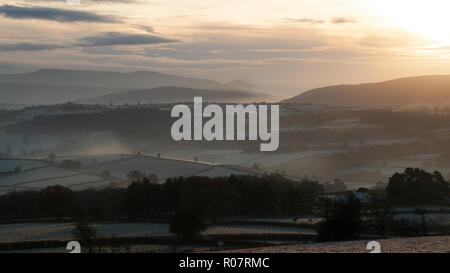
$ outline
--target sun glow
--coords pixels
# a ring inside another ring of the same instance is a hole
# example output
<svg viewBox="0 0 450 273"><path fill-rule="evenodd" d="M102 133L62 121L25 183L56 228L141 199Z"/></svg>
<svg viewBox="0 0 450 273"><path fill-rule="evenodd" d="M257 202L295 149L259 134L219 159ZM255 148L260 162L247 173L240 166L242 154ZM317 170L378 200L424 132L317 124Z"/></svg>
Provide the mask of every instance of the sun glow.
<svg viewBox="0 0 450 273"><path fill-rule="evenodd" d="M425 38L428 39L439 42L446 42L450 43L450 0L429 0L425 1L421 0L372 0L369 9L377 16L383 17L396 27L404 28L411 31L419 34Z"/></svg>

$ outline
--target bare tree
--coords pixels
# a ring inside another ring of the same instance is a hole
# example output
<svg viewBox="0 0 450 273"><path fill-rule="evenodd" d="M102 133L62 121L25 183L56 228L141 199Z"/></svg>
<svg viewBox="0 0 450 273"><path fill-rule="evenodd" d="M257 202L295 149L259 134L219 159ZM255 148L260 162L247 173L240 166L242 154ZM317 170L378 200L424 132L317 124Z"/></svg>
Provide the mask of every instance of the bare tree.
<svg viewBox="0 0 450 273"><path fill-rule="evenodd" d="M89 249L89 253L93 253L94 243L97 238L97 230L93 227L86 221L81 221L76 224L72 232L72 234L76 240L80 241L81 245L87 245L88 249Z"/></svg>

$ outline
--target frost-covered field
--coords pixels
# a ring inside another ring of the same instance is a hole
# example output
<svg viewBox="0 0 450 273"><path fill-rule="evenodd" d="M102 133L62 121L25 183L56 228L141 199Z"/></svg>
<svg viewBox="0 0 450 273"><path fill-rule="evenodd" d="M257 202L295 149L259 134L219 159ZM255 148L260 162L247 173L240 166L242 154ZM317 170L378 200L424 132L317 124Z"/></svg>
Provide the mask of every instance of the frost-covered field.
<svg viewBox="0 0 450 273"><path fill-rule="evenodd" d="M420 209L430 211L450 211L450 206L446 206L430 205L419 205L415 206L397 206L392 208L393 211L398 212L414 212L417 210L415 209Z"/></svg>
<svg viewBox="0 0 450 273"><path fill-rule="evenodd" d="M44 162L28 160L23 160L5 159L1 159L0 162L0 172L5 172L14 170L16 167L20 167L21 171L23 171L36 168L48 166Z"/></svg>
<svg viewBox="0 0 450 273"><path fill-rule="evenodd" d="M232 175L232 174L237 175L244 175L253 174L255 173L245 171L237 170L232 168L220 167L213 167L212 169L202 172L196 174L194 175L201 176L205 176L214 178L215 177L224 177Z"/></svg>
<svg viewBox="0 0 450 273"><path fill-rule="evenodd" d="M59 177L75 175L75 173L73 172L56 167L44 167L46 168L41 168L29 171L22 172L17 174L4 176L0 177L0 186L8 186L27 183L39 180L44 180L52 178Z"/></svg>
<svg viewBox="0 0 450 273"><path fill-rule="evenodd" d="M207 235L216 234L316 234L316 231L312 228L283 227L272 226L260 225L225 225L221 226L212 226L202 233Z"/></svg>
<svg viewBox="0 0 450 273"><path fill-rule="evenodd" d="M187 177L197 175L215 177L228 176L232 174L254 174L253 172L235 168L228 166L218 166L206 163L190 161L176 160L165 158L159 158L147 156L141 156L137 157L129 155L112 154L110 155L74 155L59 157L55 158L55 163L61 163L65 160L73 160L81 162L83 168L79 169L69 170L55 166L50 166L44 161L20 159L0 159L0 171L10 171L18 166L22 167L20 173L13 173L8 175L0 176L0 194L4 194L12 190L16 190L39 189L55 185L60 185L72 188L74 190L80 190L106 186L113 182L127 179L127 174L131 171L137 170L147 174L155 174L162 180L171 177L175 177L182 176ZM107 170L111 173L111 179L106 179L101 176L102 172Z"/></svg>
<svg viewBox="0 0 450 273"><path fill-rule="evenodd" d="M3 159L5 160L0 160L0 171L4 169L7 170L13 169L17 166L22 167L20 172L2 176L0 176L0 195L13 190L21 191L22 190L37 190L45 188L49 186L59 185L72 188L74 190L80 190L106 186L113 181L94 175L84 174L80 174L75 170L69 170L54 166L48 166L44 161L30 160ZM112 160L119 158L118 156L106 157L99 156L99 161Z"/></svg>
<svg viewBox="0 0 450 273"><path fill-rule="evenodd" d="M72 160L77 161L81 163L83 168L105 163L118 160L131 158L130 157L129 155L118 155L113 154L109 155L88 155L74 156L70 156L58 157L55 161L55 162L60 163L64 161L65 160Z"/></svg>
<svg viewBox="0 0 450 273"><path fill-rule="evenodd" d="M288 163L302 158L306 158L311 156L322 155L329 155L338 152L333 150L325 150L323 151L312 151L298 152L286 153L266 154L265 156L246 162L246 165L251 166L254 164L260 164L261 166L271 168L276 167L282 164Z"/></svg>
<svg viewBox="0 0 450 273"><path fill-rule="evenodd" d="M271 217L273 218L247 218L241 219L237 218L233 220L241 220L258 222L271 223L279 223L298 224L316 224L324 219L316 217L302 218L295 218L295 219L291 217L289 218L275 218Z"/></svg>
<svg viewBox="0 0 450 273"><path fill-rule="evenodd" d="M358 241L338 242L307 244L283 245L267 247L243 249L228 251L226 252L245 253L365 253L369 252L366 248L368 240L360 240ZM381 253L450 253L450 236L434 236L432 237L397 238L392 239L378 240L381 246Z"/></svg>
<svg viewBox="0 0 450 273"><path fill-rule="evenodd" d="M71 232L74 227L74 223L24 223L20 224L8 224L0 225L0 243L11 242L35 241L54 240L70 240L72 237ZM149 237L168 236L172 235L169 231L169 224L161 223L94 223L93 225L97 230L98 234L103 237L106 237L114 235L118 237ZM206 235L221 234L306 234L314 234L316 230L307 228L285 227L279 227L263 225L219 225L210 227L202 233Z"/></svg>
<svg viewBox="0 0 450 273"><path fill-rule="evenodd" d="M193 160L195 157L200 161L209 162L224 165L236 165L248 167L258 164L264 167L271 168L302 158L309 156L331 154L338 151L310 151L304 152L282 153L250 153L237 150L211 150L209 151L202 151L198 152L190 151L169 151L162 153L165 156L189 160Z"/></svg>
<svg viewBox="0 0 450 273"><path fill-rule="evenodd" d="M362 173L368 173L379 172L384 175L389 176L397 172L402 172L406 168L402 167L388 167L390 166L383 167L379 167L371 166L373 167L367 166L364 166L360 167L356 167L343 170L338 172L338 174L344 175Z"/></svg>
<svg viewBox="0 0 450 273"><path fill-rule="evenodd" d="M167 151L162 153L162 156L190 160L192 160L196 157L200 161L204 161L213 163L218 164L227 164L240 165L244 164L244 163L262 156L265 154L255 153L245 153L239 150L220 150L198 151L191 151L181 150L179 151Z"/></svg>
<svg viewBox="0 0 450 273"><path fill-rule="evenodd" d="M14 224L0 225L0 243L11 242L37 241L50 240L68 240L72 239L71 231L73 230L75 224L69 223L44 223L40 224L34 223L27 223L23 224ZM150 223L103 223L92 225L98 230L98 234L102 236L110 236L115 235L119 237L164 236L170 235L168 228L168 224Z"/></svg>
<svg viewBox="0 0 450 273"><path fill-rule="evenodd" d="M137 157L129 159L118 161L101 165L86 169L90 172L96 173L100 173L105 170L109 170L112 176L125 179L128 173L133 170L138 170L146 173L147 174L157 174L159 178L163 179L176 176L187 176L201 172L210 168L210 166L201 164L179 161L175 160L161 159L149 157Z"/></svg>
<svg viewBox="0 0 450 273"><path fill-rule="evenodd" d="M265 155L263 155L258 153L246 153L238 152L231 154L223 155L220 153L214 158L212 158L212 163L223 164L244 165L245 163L250 161L261 157ZM200 159L198 160L203 160L201 155L197 157Z"/></svg>
<svg viewBox="0 0 450 273"><path fill-rule="evenodd" d="M49 186L58 185L69 187L73 185L77 185L82 184L96 182L104 180L96 176L84 175L74 175L76 176L71 176L67 177L52 179L45 180L31 183L28 183L26 186L41 188L44 188Z"/></svg>
<svg viewBox="0 0 450 273"><path fill-rule="evenodd" d="M425 219L429 224L446 226L450 225L450 213L436 213L434 214L425 214ZM420 217L422 216L414 213L403 213L399 214L395 214L394 219L398 220L400 219L404 219L416 221L420 223L422 218Z"/></svg>
<svg viewBox="0 0 450 273"><path fill-rule="evenodd" d="M71 238L70 232L73 227L73 224L62 223L58 224L27 224L14 224L0 225L0 243L11 242L35 241L46 240L65 240Z"/></svg>

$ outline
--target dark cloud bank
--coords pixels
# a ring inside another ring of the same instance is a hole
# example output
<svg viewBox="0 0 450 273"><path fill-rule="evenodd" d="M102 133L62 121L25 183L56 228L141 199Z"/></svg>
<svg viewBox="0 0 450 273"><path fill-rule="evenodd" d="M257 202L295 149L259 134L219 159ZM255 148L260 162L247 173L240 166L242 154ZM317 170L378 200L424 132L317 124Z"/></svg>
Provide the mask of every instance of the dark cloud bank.
<svg viewBox="0 0 450 273"><path fill-rule="evenodd" d="M26 7L10 5L4 5L0 7L0 14L4 16L9 18L20 19L35 19L48 20L62 22L92 22L115 23L120 22L120 20L113 16L107 15L100 15L95 13L83 11L71 10L55 8L41 7L36 6L32 7Z"/></svg>

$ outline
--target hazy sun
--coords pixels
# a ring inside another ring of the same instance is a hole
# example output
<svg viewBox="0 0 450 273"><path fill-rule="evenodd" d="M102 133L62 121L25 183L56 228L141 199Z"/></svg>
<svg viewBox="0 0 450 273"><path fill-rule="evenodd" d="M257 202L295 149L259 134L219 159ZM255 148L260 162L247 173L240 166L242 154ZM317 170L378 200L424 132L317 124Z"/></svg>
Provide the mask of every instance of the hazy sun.
<svg viewBox="0 0 450 273"><path fill-rule="evenodd" d="M376 15L380 15L387 18L386 19L397 27L405 28L421 35L425 38L441 42L450 42L450 0L371 0L370 8Z"/></svg>

